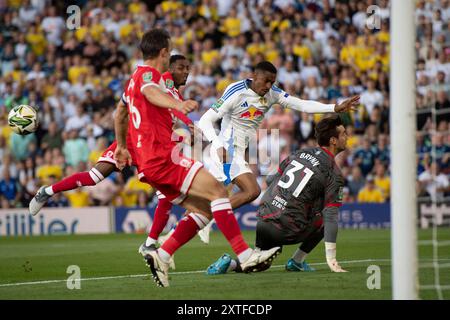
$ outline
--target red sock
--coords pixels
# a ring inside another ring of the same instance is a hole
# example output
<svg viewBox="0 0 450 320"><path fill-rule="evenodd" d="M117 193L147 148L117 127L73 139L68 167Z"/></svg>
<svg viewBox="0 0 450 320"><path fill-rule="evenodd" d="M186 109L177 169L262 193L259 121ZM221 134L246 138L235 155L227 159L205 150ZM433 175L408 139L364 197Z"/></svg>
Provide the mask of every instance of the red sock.
<svg viewBox="0 0 450 320"><path fill-rule="evenodd" d="M237 221L233 213L231 205L229 199L223 198L211 202L211 210L214 218L218 227L227 239L236 255L238 255L250 247L248 245L244 240L242 235Z"/></svg>
<svg viewBox="0 0 450 320"><path fill-rule="evenodd" d="M163 198L159 198L158 204L155 210L154 216L154 220L150 231L148 235L148 236L156 241L163 230L166 225L169 218L169 214L173 204L164 197Z"/></svg>
<svg viewBox="0 0 450 320"><path fill-rule="evenodd" d="M82 186L90 186L94 185L104 179L103 175L97 170L94 168L88 172L84 172L76 173L64 179L59 182L52 185L52 190L56 193L64 191L72 190Z"/></svg>
<svg viewBox="0 0 450 320"><path fill-rule="evenodd" d="M176 250L193 238L196 234L199 228L196 222L191 215L189 215L180 220L174 232L171 237L164 242L161 247L162 250L166 251L169 255L173 255Z"/></svg>

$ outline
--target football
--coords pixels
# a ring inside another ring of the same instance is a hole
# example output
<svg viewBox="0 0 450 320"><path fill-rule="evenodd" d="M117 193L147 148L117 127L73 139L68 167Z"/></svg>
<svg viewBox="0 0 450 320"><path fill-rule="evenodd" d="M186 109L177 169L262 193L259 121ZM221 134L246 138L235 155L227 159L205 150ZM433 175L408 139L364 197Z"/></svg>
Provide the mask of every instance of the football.
<svg viewBox="0 0 450 320"><path fill-rule="evenodd" d="M21 135L26 135L31 133L37 130L38 124L38 116L36 110L32 106L26 105L20 105L15 107L9 112L8 117L8 123L14 132Z"/></svg>

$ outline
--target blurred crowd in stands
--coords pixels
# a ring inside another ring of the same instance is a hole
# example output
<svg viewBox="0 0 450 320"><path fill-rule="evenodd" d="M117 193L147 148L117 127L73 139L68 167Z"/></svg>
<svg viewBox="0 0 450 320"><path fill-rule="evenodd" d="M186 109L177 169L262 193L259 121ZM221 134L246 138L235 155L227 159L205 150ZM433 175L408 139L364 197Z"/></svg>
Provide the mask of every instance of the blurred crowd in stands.
<svg viewBox="0 0 450 320"><path fill-rule="evenodd" d="M344 202L387 202L390 194L389 67L390 54L389 41L389 1L325 0L265 0L103 1L0 0L0 204L2 208L26 206L40 185L47 185L75 172L87 170L94 165L102 151L114 140L113 114L127 78L142 60L138 44L143 32L153 27L166 28L172 36L175 53L184 54L191 62L191 72L186 86L181 89L184 97L199 100L201 109L189 115L195 122L219 98L227 85L251 75L252 66L263 60L270 60L278 69L278 85L290 94L306 99L330 103L338 103L355 94L361 95L361 105L356 112L343 116L349 134L348 149L336 159L347 181L344 191ZM417 159L409 159L417 162L417 191L419 196L439 201L449 195L450 111L450 0L417 0L415 10L417 66L416 76L417 132ZM115 173L96 186L79 189L52 197L49 206L69 206L78 207L98 205L145 206L155 200L151 186L140 183L130 167L123 174ZM323 116L292 112L275 105L265 119L262 128L268 130L279 129L281 160L296 149L314 144L314 125ZM13 134L7 124L8 111L18 104L30 104L38 109L41 125L36 133L24 136ZM264 191L267 168L262 163L252 166ZM72 3L81 7L80 16L73 16L67 9Z"/></svg>

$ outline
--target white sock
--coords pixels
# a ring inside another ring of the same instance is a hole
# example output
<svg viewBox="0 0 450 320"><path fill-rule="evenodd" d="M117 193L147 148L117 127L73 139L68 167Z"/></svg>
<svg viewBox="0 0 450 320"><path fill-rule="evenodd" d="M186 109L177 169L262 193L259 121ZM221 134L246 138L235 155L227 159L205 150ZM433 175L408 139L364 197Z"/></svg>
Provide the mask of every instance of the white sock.
<svg viewBox="0 0 450 320"><path fill-rule="evenodd" d="M232 259L230 264L227 270L227 272L236 270L237 266L237 261L234 259Z"/></svg>
<svg viewBox="0 0 450 320"><path fill-rule="evenodd" d="M47 194L51 196L54 195L54 190L53 192L52 186L48 186L50 187L46 187L44 190Z"/></svg>
<svg viewBox="0 0 450 320"><path fill-rule="evenodd" d="M189 215L194 221L197 225L199 229L199 230L203 229L208 226L208 225L210 222L210 220L204 216L198 213L189 213Z"/></svg>
<svg viewBox="0 0 450 320"><path fill-rule="evenodd" d="M238 255L238 259L240 263L242 263L248 260L252 253L253 253L253 249L249 248L247 249Z"/></svg>
<svg viewBox="0 0 450 320"><path fill-rule="evenodd" d="M300 263L304 262L305 259L308 254L300 249L297 249L293 255L292 258L296 263Z"/></svg>
<svg viewBox="0 0 450 320"><path fill-rule="evenodd" d="M149 236L146 240L146 241L145 245L148 246L153 245L151 244L156 244L157 240L153 239L150 237Z"/></svg>
<svg viewBox="0 0 450 320"><path fill-rule="evenodd" d="M327 261L328 262L329 262L336 259L336 243L329 242L325 242L326 257Z"/></svg>
<svg viewBox="0 0 450 320"><path fill-rule="evenodd" d="M164 250L160 248L157 251L157 252L159 256L163 262L168 263L170 262L171 255Z"/></svg>

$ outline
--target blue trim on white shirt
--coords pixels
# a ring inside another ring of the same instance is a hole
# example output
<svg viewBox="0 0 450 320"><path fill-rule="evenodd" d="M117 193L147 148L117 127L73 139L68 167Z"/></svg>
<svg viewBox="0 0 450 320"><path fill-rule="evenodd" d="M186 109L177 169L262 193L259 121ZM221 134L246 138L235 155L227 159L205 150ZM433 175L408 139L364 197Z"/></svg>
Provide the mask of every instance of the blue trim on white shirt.
<svg viewBox="0 0 450 320"><path fill-rule="evenodd" d="M246 89L246 85L245 85L244 81L239 81L239 82L235 84L230 86L223 94L221 99L224 101L231 97L231 96L237 92L242 91L240 90Z"/></svg>

